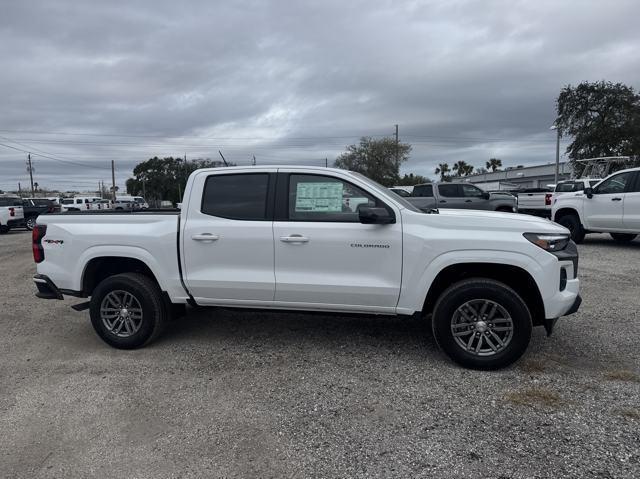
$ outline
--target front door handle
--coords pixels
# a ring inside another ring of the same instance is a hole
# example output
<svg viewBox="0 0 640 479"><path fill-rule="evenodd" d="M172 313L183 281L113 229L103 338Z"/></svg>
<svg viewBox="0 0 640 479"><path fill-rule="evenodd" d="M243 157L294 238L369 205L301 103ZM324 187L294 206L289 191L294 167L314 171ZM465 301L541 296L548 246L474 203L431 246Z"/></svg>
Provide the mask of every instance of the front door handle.
<svg viewBox="0 0 640 479"><path fill-rule="evenodd" d="M470 203L473 201L469 199L464 201L466 202L464 203Z"/></svg>
<svg viewBox="0 0 640 479"><path fill-rule="evenodd" d="M612 198L612 201L620 201L623 199L619 197L614 197L616 198Z"/></svg>
<svg viewBox="0 0 640 479"><path fill-rule="evenodd" d="M442 203L446 203L446 200L441 200L438 202Z"/></svg>
<svg viewBox="0 0 640 479"><path fill-rule="evenodd" d="M219 237L220 236L209 233L204 233L200 234L193 234L192 239L196 241L211 242L215 241L219 239Z"/></svg>
<svg viewBox="0 0 640 479"><path fill-rule="evenodd" d="M298 234L292 234L294 235L286 236L281 236L280 239L282 242L289 243L305 243L310 242L308 238Z"/></svg>

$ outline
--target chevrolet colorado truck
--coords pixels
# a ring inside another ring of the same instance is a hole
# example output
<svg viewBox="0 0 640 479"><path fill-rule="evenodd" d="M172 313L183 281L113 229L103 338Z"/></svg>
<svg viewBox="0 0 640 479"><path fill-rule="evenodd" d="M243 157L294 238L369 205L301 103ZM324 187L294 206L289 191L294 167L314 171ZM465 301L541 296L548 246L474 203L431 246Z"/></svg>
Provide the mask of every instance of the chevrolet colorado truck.
<svg viewBox="0 0 640 479"><path fill-rule="evenodd" d="M359 174L339 169L304 167L234 167L196 170L189 178L180 210L156 210L58 213L40 217L33 233L33 255L38 268L34 280L39 298L62 299L64 295L91 298L74 309L89 309L92 325L99 336L112 347L127 349L143 346L158 335L171 313L187 304L196 307L222 307L430 317L435 341L446 354L463 366L481 369L501 368L517 360L528 347L533 326L545 326L549 335L557 318L575 312L580 305L577 248L569 238L569 230L547 220L514 214L453 209L424 213L384 187Z"/></svg>
<svg viewBox="0 0 640 479"><path fill-rule="evenodd" d="M415 186L406 200L425 213L433 209L447 208L484 210L508 212L517 212L517 201L515 197L507 193L492 193L486 192L471 184L463 182L444 182L442 183L428 183Z"/></svg>
<svg viewBox="0 0 640 479"><path fill-rule="evenodd" d="M635 239L640 233L640 168L632 168L613 173L593 187L587 187L575 193L559 195L555 200L552 209L552 219L570 230L572 238L576 243L582 242L586 234L592 232L609 233L614 240L620 242L629 242Z"/></svg>

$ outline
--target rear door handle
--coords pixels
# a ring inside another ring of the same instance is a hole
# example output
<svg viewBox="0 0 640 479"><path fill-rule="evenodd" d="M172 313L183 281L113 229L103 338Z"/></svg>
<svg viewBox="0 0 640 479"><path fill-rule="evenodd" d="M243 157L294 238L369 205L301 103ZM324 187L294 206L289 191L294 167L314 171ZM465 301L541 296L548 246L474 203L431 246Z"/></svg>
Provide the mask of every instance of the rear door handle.
<svg viewBox="0 0 640 479"><path fill-rule="evenodd" d="M473 201L469 199L464 201L466 202L464 203L470 203Z"/></svg>
<svg viewBox="0 0 640 479"><path fill-rule="evenodd" d="M617 198L612 198L612 201L620 201L623 199L619 197L615 197Z"/></svg>
<svg viewBox="0 0 640 479"><path fill-rule="evenodd" d="M442 203L446 203L446 200L441 200L438 202Z"/></svg>
<svg viewBox="0 0 640 479"><path fill-rule="evenodd" d="M192 235L192 239L196 241L211 242L215 241L219 239L219 237L220 236L209 233L204 233L200 234L196 234Z"/></svg>
<svg viewBox="0 0 640 479"><path fill-rule="evenodd" d="M310 242L308 238L301 235L295 234L288 236L281 236L280 239L282 242L289 243L305 243Z"/></svg>

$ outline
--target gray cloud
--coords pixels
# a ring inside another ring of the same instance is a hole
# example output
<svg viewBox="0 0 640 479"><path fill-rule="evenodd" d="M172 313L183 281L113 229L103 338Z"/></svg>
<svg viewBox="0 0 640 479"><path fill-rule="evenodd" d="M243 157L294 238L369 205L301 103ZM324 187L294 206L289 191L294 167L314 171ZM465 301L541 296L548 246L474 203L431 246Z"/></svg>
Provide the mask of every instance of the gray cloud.
<svg viewBox="0 0 640 479"><path fill-rule="evenodd" d="M554 118L554 101L562 85L588 80L621 81L638 88L640 33L636 26L640 10L638 1L504 1L272 2L250 1L228 2L51 2L41 1L4 2L0 19L1 98L0 143L83 164L79 166L34 156L37 180L45 186L86 189L109 177L108 164L112 158L117 162L118 183L122 185L136 163L154 155L185 155L189 157L216 157L218 148L237 163L247 163L254 153L260 162L323 164L326 156L330 161L359 136L392 134L394 124L399 123L401 138L415 145L412 157L403 170L430 175L438 162L463 159L480 167L491 156L499 156L507 166L553 161L555 136L547 130ZM0 188L15 188L18 181L26 184L25 154L0 146Z"/></svg>

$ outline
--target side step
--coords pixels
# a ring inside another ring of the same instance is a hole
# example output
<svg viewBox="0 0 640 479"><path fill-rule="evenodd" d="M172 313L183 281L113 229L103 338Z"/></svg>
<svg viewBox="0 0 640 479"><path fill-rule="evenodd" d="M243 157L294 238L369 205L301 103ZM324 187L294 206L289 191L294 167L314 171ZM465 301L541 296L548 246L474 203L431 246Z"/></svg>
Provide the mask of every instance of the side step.
<svg viewBox="0 0 640 479"><path fill-rule="evenodd" d="M90 302L88 301L85 302L76 304L71 306L72 309L79 312L82 311L89 309L90 305Z"/></svg>

